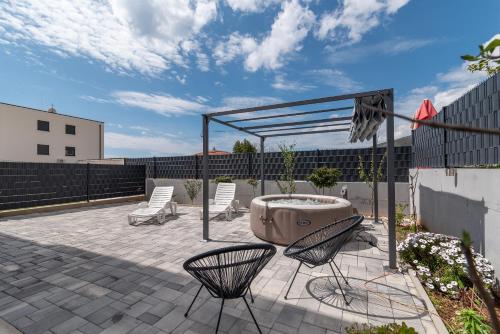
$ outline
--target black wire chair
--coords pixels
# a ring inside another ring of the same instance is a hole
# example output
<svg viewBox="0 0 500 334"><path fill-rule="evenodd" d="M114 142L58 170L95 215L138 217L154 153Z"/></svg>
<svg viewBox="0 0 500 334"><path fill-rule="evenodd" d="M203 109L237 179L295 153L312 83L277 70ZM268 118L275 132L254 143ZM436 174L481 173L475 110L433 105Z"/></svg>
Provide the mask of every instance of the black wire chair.
<svg viewBox="0 0 500 334"><path fill-rule="evenodd" d="M298 272L303 264L309 268L313 268L328 263L334 275L336 281L339 286L345 302L349 304L335 272L332 266L332 262L348 286L350 285L347 280L343 275L339 268L334 261L334 258L340 250L350 239L356 229L363 220L364 216L353 216L348 218L332 223L306 235L289 245L284 251L285 256L300 261L299 265L294 275L291 283L284 297L286 300Z"/></svg>
<svg viewBox="0 0 500 334"><path fill-rule="evenodd" d="M249 306L245 297L247 292L249 292L253 304L253 298L250 287L252 281L276 253L276 249L273 245L267 244L252 244L250 245L241 245L223 248L200 254L189 259L183 264L185 270L202 284L198 290L185 315L186 318L191 308L203 287L207 289L211 296L215 298L221 298L222 301L217 323L216 332L217 333L219 326L225 299L231 299L242 298L246 305L260 334L261 332L260 328Z"/></svg>

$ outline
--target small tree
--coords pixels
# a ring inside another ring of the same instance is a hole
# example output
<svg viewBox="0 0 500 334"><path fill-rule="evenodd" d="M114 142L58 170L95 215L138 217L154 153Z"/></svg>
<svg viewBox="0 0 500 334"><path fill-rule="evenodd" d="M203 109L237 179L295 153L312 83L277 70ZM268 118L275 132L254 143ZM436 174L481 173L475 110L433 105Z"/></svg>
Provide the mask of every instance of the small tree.
<svg viewBox="0 0 500 334"><path fill-rule="evenodd" d="M202 182L198 180L188 180L184 182L184 186L189 197L191 201L191 204L193 204L195 199L200 191L202 186Z"/></svg>
<svg viewBox="0 0 500 334"><path fill-rule="evenodd" d="M462 59L469 62L468 69L471 72L481 71L485 71L488 75L492 75L500 71L500 53L495 54L495 50L500 48L500 38L495 38L489 42L487 46L479 45L479 55L476 56L468 55L461 56Z"/></svg>
<svg viewBox="0 0 500 334"><path fill-rule="evenodd" d="M296 186L294 178L295 160L295 153L294 149L296 144L286 145L288 144L280 144L279 146L281 153L285 169L285 173L280 176L280 180L276 180L279 189L282 194L292 194L296 192ZM285 184L281 184L280 181L284 183Z"/></svg>
<svg viewBox="0 0 500 334"><path fill-rule="evenodd" d="M256 196L256 189L258 185L258 181L255 179L252 178L247 180L247 185L248 183L251 187L252 185L253 195L255 198Z"/></svg>
<svg viewBox="0 0 500 334"><path fill-rule="evenodd" d="M232 183L233 181L231 177L232 176L223 175L221 176L217 176L213 181L213 183L217 184L220 183Z"/></svg>
<svg viewBox="0 0 500 334"><path fill-rule="evenodd" d="M369 170L365 170L365 163L361 155L359 157L359 162L358 171L359 177L364 183L368 185L371 190L371 213L374 217L374 196L373 192L374 188L374 182L378 182L382 179L383 175L383 165L386 155L384 154L381 160L377 166L376 166L373 155L372 157Z"/></svg>
<svg viewBox="0 0 500 334"><path fill-rule="evenodd" d="M233 148L233 153L256 153L257 149L255 145L245 138L242 142L238 140L234 143Z"/></svg>
<svg viewBox="0 0 500 334"><path fill-rule="evenodd" d="M417 168L415 174L413 174L409 173L410 182L409 184L409 188L411 196L411 202L412 208L411 206L412 215L411 213L413 224L414 222L415 234L418 230L417 221L417 217L415 201L415 196L418 179L419 170Z"/></svg>
<svg viewBox="0 0 500 334"><path fill-rule="evenodd" d="M315 187L321 190L324 196L325 188L331 189L336 185L338 180L342 174L341 171L335 168L321 167L314 170L308 177L308 181L312 182Z"/></svg>

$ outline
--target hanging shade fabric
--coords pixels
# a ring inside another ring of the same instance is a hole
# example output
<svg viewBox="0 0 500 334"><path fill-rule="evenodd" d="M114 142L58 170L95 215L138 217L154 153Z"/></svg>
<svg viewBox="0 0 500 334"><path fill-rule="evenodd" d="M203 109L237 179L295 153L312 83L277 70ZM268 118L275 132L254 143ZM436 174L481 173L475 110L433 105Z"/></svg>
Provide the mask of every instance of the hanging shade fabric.
<svg viewBox="0 0 500 334"><path fill-rule="evenodd" d="M360 141L361 142L372 138L377 131L380 125L386 118L385 114L376 109L387 110L383 95L378 94L376 95L363 97L355 99L355 105L353 111L352 120L349 139L352 143Z"/></svg>
<svg viewBox="0 0 500 334"><path fill-rule="evenodd" d="M427 120L432 118L437 115L437 112L432 103L429 99L424 99L420 106L416 111L414 119L421 120ZM411 127L412 131L418 128L420 124L416 123L412 123L410 127Z"/></svg>

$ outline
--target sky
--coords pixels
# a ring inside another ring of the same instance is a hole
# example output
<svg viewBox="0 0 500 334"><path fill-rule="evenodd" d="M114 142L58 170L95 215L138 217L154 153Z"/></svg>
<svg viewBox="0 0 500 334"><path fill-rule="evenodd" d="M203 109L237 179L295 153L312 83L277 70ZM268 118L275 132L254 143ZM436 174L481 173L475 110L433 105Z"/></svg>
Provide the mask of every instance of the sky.
<svg viewBox="0 0 500 334"><path fill-rule="evenodd" d="M482 73L468 73L460 55L477 53L478 45L484 43L500 32L500 0L482 0L480 6L465 0L220 0L43 0L0 0L0 101L45 110L54 105L58 112L105 122L105 157L134 157L184 155L201 151L201 113L386 88L395 88L395 112L412 116L424 98L430 98L438 110L486 78ZM266 149L274 150L280 142L294 143L298 149L331 149L349 147L346 133L298 136L268 141ZM210 134L210 147L230 151L235 139L257 140L229 128L213 125ZM410 134L409 123L396 121L396 138ZM311 110L311 107L282 110L288 112ZM328 105L343 107L353 103L344 102ZM380 132L382 140L385 135L383 127ZM335 115L350 115L350 111Z"/></svg>

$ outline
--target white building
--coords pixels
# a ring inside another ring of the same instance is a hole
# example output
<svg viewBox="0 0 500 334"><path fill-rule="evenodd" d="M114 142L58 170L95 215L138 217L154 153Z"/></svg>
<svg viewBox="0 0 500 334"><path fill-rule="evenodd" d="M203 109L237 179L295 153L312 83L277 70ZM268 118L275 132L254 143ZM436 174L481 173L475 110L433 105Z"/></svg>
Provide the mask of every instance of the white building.
<svg viewBox="0 0 500 334"><path fill-rule="evenodd" d="M2 103L0 103L0 161L39 162L65 162L72 163L92 159L103 159L104 153L104 124L105 123L57 113L55 109L51 108L47 111Z"/></svg>

